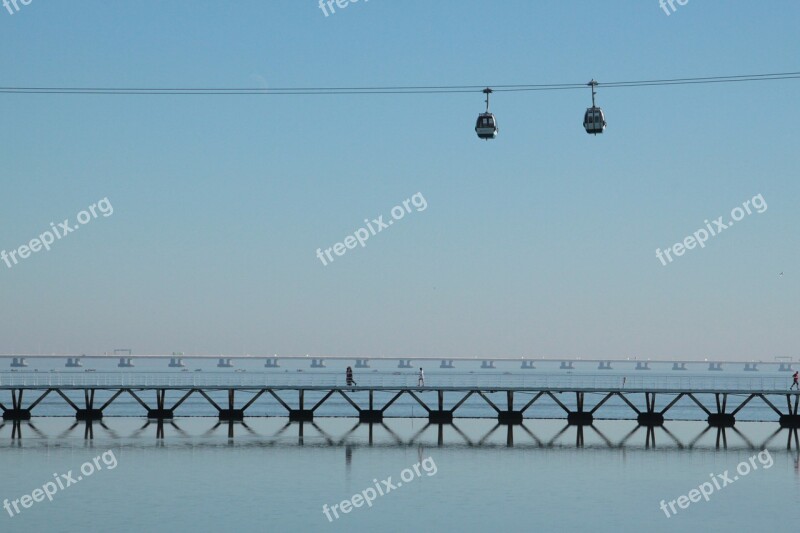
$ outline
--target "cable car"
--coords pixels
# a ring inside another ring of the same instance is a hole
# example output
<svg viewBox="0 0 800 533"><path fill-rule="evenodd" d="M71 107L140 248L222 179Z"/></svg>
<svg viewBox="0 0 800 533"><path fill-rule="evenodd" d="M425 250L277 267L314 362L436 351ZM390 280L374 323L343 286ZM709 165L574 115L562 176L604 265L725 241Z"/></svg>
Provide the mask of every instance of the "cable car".
<svg viewBox="0 0 800 533"><path fill-rule="evenodd" d="M584 128L588 134L602 134L607 124L605 120L604 114L601 108L595 105L596 87L599 83L592 79L588 84L592 90L592 107L588 108L584 116Z"/></svg>
<svg viewBox="0 0 800 533"><path fill-rule="evenodd" d="M487 88L482 91L486 94L486 111L479 115L476 123L475 130L479 138L486 140L493 139L496 137L499 130L497 126L497 122L495 116L489 112L489 95L493 92L491 88Z"/></svg>
<svg viewBox="0 0 800 533"><path fill-rule="evenodd" d="M607 124L604 118L603 112L601 108L592 106L594 107L587 109L584 118L584 127L588 134L602 134Z"/></svg>

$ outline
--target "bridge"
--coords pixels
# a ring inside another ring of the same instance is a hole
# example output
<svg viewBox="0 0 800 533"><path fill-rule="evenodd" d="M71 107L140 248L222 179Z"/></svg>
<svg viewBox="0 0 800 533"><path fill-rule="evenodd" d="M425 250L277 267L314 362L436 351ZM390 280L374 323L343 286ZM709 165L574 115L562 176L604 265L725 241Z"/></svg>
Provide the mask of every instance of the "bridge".
<svg viewBox="0 0 800 533"><path fill-rule="evenodd" d="M185 368L187 361L216 361L217 368L234 368L237 363L255 361L267 368L279 368L281 361L307 361L310 368L326 368L326 362L337 361L349 361L356 369L365 369L375 362L393 362L400 369L434 365L442 369L468 368L495 369L498 362L519 364L519 369L535 371L538 365L548 365L557 364L560 370L625 370L650 371L656 366L667 366L673 371L680 372L692 369L714 371L729 369L756 372L760 370L790 372L800 368L800 363L793 363L789 357L776 357L774 361L751 360L747 361L718 360L609 358L591 358L587 359L570 357L555 358L509 357L426 357L416 356L376 357L327 355L219 355L174 353L170 355L149 354L133 355L130 349L116 350L114 354L93 355L77 354L0 354L0 360L6 360L11 368L27 368L32 361L42 362L55 360L57 364L67 368L78 368L95 361L116 360L118 368L134 368L137 362L151 361L164 361L168 368Z"/></svg>
<svg viewBox="0 0 800 533"><path fill-rule="evenodd" d="M428 386L415 386L413 373L370 376L372 383L355 386L347 386L340 375L322 374L308 376L284 375L281 380L266 372L247 374L222 373L208 374L163 373L141 374L119 372L97 373L0 373L0 405L4 420L17 423L31 419L36 408L49 395L60 397L69 414L79 421L101 421L107 409L124 394L132 398L142 407L142 417L160 422L172 420L188 398L194 395L206 399L210 415L222 421L244 421L248 410L262 397L272 397L283 409L289 422L313 422L320 408L333 396L342 397L352 408L351 416L363 423L382 423L392 405L401 397L408 396L420 406L430 424L452 424L459 410L470 397L480 398L496 418L498 425L520 425L526 419L540 418L535 407L546 397L560 408L568 426L591 426L609 400L618 399L629 407L629 419L649 428L663 426L671 409L681 400L691 402L702 412L709 427L733 428L739 412L759 402L772 410L781 428L800 429L800 391L788 391L784 378L709 378L705 380L672 376L635 376L630 379L608 376L569 376L554 374L528 378L475 375L471 383L449 384L445 376L436 376L442 382ZM211 394L224 394L226 401L218 403ZM668 401L661 408L656 407L657 397ZM167 404L167 391L178 400ZM250 397L237 403L237 395ZM593 397L601 398L592 405L590 401Z"/></svg>

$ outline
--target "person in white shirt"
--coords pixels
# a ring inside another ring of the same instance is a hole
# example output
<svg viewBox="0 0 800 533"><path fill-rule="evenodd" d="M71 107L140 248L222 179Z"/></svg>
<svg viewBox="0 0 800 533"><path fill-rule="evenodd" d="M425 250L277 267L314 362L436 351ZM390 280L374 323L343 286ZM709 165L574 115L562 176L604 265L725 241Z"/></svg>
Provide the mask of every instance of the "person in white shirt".
<svg viewBox="0 0 800 533"><path fill-rule="evenodd" d="M422 368L419 369L418 386L420 387L424 386L424 373Z"/></svg>

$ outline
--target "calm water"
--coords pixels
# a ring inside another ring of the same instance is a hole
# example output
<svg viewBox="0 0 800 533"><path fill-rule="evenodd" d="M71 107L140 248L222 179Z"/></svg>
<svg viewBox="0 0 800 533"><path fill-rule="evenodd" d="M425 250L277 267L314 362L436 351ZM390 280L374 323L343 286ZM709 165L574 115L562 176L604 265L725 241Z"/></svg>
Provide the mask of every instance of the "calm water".
<svg viewBox="0 0 800 533"><path fill-rule="evenodd" d="M435 425L424 430L419 420L398 419L374 427L371 446L368 426L353 427L351 420L321 419L316 427L305 423L301 440L297 423L281 431L285 423L276 419L252 420L246 428L237 423L235 439L228 440L226 425L215 428L213 419L179 420L179 430L168 425L164 442L155 440L155 424L141 431L142 420L116 419L106 421L107 429L96 427L94 442L85 443L81 427L68 434L71 420L46 418L24 431L22 442L11 442L9 426L0 429L0 498L17 498L52 480L54 473L78 472L83 463L112 449L117 467L98 471L13 517L2 516L2 531L334 531L689 531L719 531L724 523L732 531L793 531L796 525L800 478L797 453L785 451L786 431L767 444L773 464L768 470L762 467L668 519L659 507L660 501L674 499L707 481L710 473L734 472L738 463L757 453L775 428L770 424L742 423L740 430L750 443L728 430L728 449L716 449L716 431L703 432L703 423L675 422L669 426L672 437L657 429L655 448L646 448L643 429L618 446L635 424L619 421L598 421L599 434L585 429L583 448L575 447L577 429L571 428L559 436L564 424L553 420L526 422L526 429L514 428L511 448L506 427L490 433L495 424L488 420L458 421L455 428L444 428L442 446ZM434 466L405 485L377 498L371 508L362 506L329 523L321 507L340 502L391 476L395 485L403 470L429 457Z"/></svg>
<svg viewBox="0 0 800 533"><path fill-rule="evenodd" d="M93 423L94 440L84 440L85 427L68 417L47 417L70 413L55 399L48 398L30 424L21 424L22 440L11 439L12 425L0 426L0 499L14 501L54 480L54 473L80 475L81 465L97 457L93 474L16 514L0 509L0 531L356 531L720 531L794 531L800 516L800 466L796 447L787 452L788 430L777 432L777 423L737 421L736 431L727 430L723 436L702 422L672 421L654 431L655 444L630 420L601 420L581 433L560 420L529 420L520 428L497 427L492 419L457 420L452 427L427 426L424 420L403 418L413 405L405 402L384 425L359 425L347 418L318 418L315 424L290 424L282 417L253 417L232 426L192 415L211 414L201 401L187 402L185 414L164 427L165 439L156 439L157 425L141 418L107 417L102 424ZM739 479L667 518L659 506L710 482L710 473L736 475L737 465L766 448L769 453L751 461L750 472ZM384 495L329 522L322 510L365 491L391 476L395 486L403 474L411 481ZM120 403L114 415L142 415L132 400ZM251 415L280 415L274 405L258 401ZM461 416L492 416L478 402ZM617 405L606 412L608 418L625 415ZM335 415L348 406L335 402L327 414ZM542 405L536 412L544 416L552 406ZM428 380L446 376L432 371ZM683 414L694 417L687 403ZM752 379L729 374L726 379Z"/></svg>

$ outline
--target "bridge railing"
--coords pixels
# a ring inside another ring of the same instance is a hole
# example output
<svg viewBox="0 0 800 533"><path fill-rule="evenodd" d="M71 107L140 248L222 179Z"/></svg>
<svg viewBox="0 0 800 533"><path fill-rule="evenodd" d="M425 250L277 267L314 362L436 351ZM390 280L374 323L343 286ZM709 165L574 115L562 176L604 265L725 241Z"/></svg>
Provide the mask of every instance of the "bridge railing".
<svg viewBox="0 0 800 533"><path fill-rule="evenodd" d="M699 375L679 376L672 374L639 374L628 376L614 375L547 373L524 374L474 373L426 373L426 387L472 387L488 389L494 387L533 388L552 388L637 389L664 390L671 389L694 390L755 390L778 391L787 390L791 381L785 377L763 376L703 376ZM120 372L65 372L53 373L31 372L2 372L0 376L0 387L107 387L180 388L228 387L346 387L345 377L339 372L292 372L276 373L214 372L192 373L162 372L158 373ZM416 387L418 383L417 373L383 372L365 372L355 376L359 387Z"/></svg>

